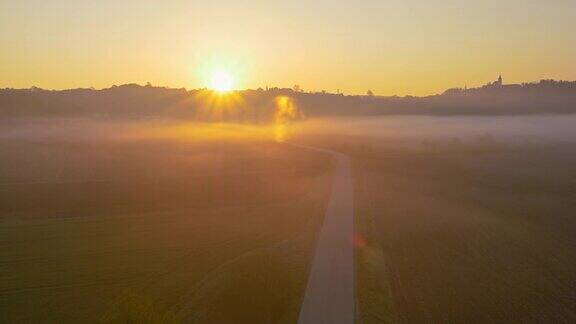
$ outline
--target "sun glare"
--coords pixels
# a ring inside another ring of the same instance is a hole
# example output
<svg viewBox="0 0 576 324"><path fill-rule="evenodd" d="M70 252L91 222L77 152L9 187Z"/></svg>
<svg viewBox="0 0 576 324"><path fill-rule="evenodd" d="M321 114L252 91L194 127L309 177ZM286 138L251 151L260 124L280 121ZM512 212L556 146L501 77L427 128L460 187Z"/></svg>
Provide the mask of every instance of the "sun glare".
<svg viewBox="0 0 576 324"><path fill-rule="evenodd" d="M232 90L233 84L233 79L231 75L227 72L222 70L214 72L211 78L211 88L216 91L221 92L227 92L231 90Z"/></svg>

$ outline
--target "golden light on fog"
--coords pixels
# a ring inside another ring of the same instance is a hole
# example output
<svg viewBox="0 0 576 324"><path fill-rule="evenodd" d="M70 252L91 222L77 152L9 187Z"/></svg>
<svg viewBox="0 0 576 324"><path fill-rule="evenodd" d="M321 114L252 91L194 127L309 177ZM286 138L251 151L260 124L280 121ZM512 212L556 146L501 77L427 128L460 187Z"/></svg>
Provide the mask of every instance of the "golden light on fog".
<svg viewBox="0 0 576 324"><path fill-rule="evenodd" d="M222 70L218 70L213 73L211 77L210 84L210 89L220 92L227 92L233 89L234 84L234 80L232 76L229 72Z"/></svg>
<svg viewBox="0 0 576 324"><path fill-rule="evenodd" d="M298 111L294 101L291 97L281 96L276 98L276 109L274 119L274 137L277 142L283 142L287 140L290 136L290 124L298 115Z"/></svg>

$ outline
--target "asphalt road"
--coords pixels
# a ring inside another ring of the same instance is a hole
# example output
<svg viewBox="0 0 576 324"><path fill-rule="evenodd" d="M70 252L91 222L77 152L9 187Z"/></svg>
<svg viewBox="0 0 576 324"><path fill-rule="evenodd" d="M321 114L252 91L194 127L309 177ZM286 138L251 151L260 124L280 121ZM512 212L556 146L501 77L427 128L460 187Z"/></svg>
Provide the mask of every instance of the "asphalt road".
<svg viewBox="0 0 576 324"><path fill-rule="evenodd" d="M333 155L335 162L332 190L325 214L324 221L319 235L305 294L299 317L298 324L343 323L354 323L354 260L353 231L354 227L352 178L350 157L334 151L292 144L303 149L318 151Z"/></svg>

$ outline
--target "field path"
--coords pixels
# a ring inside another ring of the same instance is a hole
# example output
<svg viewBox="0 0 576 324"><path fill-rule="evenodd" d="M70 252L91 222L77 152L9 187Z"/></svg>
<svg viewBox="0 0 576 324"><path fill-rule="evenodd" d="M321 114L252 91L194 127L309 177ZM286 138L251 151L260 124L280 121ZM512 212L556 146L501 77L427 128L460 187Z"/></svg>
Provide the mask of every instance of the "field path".
<svg viewBox="0 0 576 324"><path fill-rule="evenodd" d="M318 240L301 310L298 324L347 323L354 323L354 279L353 240L353 194L351 168L351 161L348 156L334 151L294 144L290 144L304 149L322 152L332 155L336 162L331 194Z"/></svg>

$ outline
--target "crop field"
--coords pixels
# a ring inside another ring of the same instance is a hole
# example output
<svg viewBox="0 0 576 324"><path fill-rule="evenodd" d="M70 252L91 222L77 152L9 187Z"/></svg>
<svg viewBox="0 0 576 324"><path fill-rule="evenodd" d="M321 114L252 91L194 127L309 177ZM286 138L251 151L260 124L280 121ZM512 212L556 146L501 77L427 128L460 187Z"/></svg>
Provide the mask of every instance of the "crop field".
<svg viewBox="0 0 576 324"><path fill-rule="evenodd" d="M28 132L0 134L0 322L211 323L296 323L317 236L331 187L332 163L327 155L275 142L259 135L193 139L180 129L169 136L140 136L124 137L72 136L68 128L65 135ZM566 134L562 140L546 132L530 138L521 133L524 122L513 120L514 127L507 127L508 120L500 119L499 134L487 136L476 128L488 124L484 119L476 125L466 120L417 120L417 126L391 119L356 123L361 132L349 132L349 120L340 120L314 132L304 125L292 141L345 153L353 160L355 231L356 320L361 323L576 322L576 141ZM449 124L473 135L455 138ZM507 138L508 128L516 132ZM539 126L538 119L527 124ZM531 128L532 137L539 130Z"/></svg>
<svg viewBox="0 0 576 324"><path fill-rule="evenodd" d="M71 138L13 138L0 140L0 323L29 322L56 323L99 322L171 323L182 322L294 322L298 315L316 235L329 189L331 164L325 156L265 140L249 140L173 141L165 139L122 140Z"/></svg>
<svg viewBox="0 0 576 324"><path fill-rule="evenodd" d="M357 252L357 269L359 317L363 323L394 322L408 323L517 322L574 322L576 318L576 196L576 145L513 146L479 143L444 144L437 147L392 145L364 140L367 146L357 145L342 147L355 157L355 177L357 229L365 242Z"/></svg>

